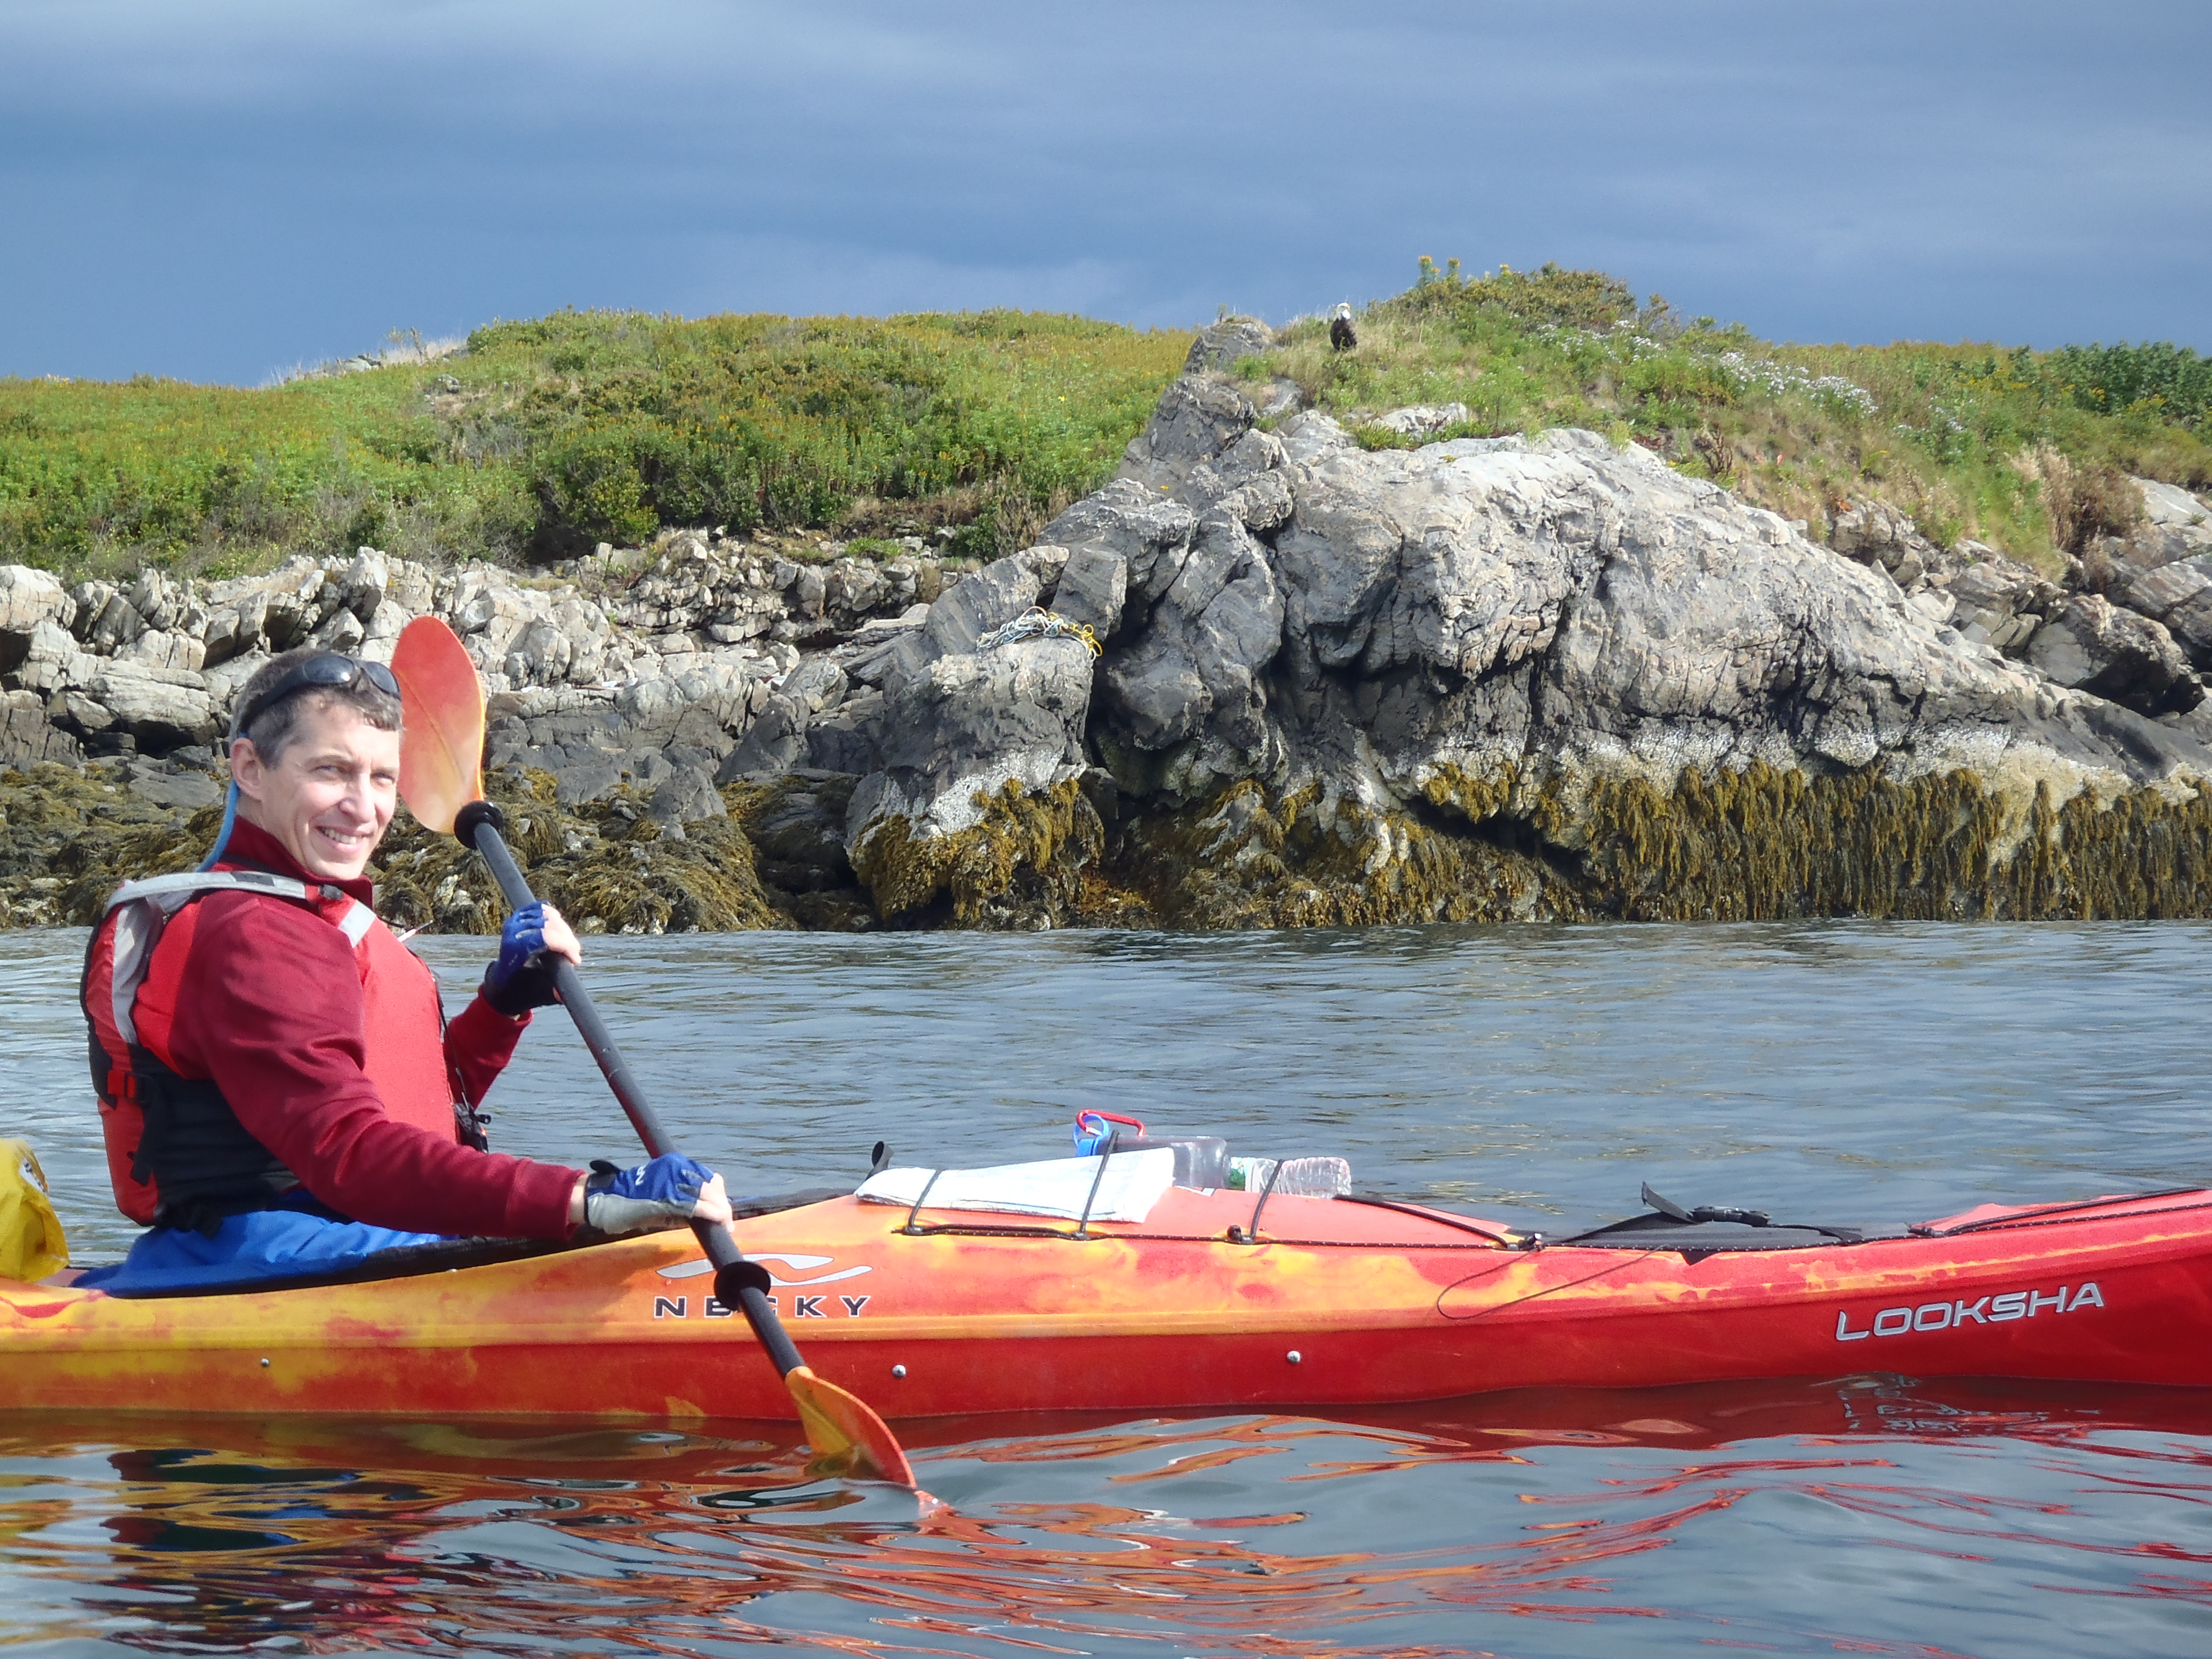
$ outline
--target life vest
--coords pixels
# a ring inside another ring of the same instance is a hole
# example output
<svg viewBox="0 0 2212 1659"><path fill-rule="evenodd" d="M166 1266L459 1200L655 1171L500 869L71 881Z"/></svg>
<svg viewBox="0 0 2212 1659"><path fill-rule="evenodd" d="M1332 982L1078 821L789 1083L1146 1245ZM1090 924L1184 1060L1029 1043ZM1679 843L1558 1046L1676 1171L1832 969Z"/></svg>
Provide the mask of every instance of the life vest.
<svg viewBox="0 0 2212 1659"><path fill-rule="evenodd" d="M250 869L185 872L125 884L112 897L88 945L80 994L89 1033L89 1058L112 1186L120 1211L141 1224L168 1224L211 1206L218 1213L265 1207L301 1186L300 1179L245 1127L213 1080L183 1076L173 1063L169 1038L198 916L195 902L217 891L242 891L309 908L343 933L354 951L362 990L367 1073L391 1118L482 1148L484 1139L443 1053L443 1014L434 976L369 909L336 887Z"/></svg>

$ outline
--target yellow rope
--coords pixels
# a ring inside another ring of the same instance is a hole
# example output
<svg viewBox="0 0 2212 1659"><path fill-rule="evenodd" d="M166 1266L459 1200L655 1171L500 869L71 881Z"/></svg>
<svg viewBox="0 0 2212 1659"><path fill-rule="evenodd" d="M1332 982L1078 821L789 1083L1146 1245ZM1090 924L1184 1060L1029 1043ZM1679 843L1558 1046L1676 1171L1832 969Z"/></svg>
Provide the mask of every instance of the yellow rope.
<svg viewBox="0 0 2212 1659"><path fill-rule="evenodd" d="M975 648L980 652L1023 640L1048 637L1073 638L1080 641L1094 659L1103 655L1103 647L1089 623L1073 621L1042 607L1033 606L1015 619L978 637Z"/></svg>

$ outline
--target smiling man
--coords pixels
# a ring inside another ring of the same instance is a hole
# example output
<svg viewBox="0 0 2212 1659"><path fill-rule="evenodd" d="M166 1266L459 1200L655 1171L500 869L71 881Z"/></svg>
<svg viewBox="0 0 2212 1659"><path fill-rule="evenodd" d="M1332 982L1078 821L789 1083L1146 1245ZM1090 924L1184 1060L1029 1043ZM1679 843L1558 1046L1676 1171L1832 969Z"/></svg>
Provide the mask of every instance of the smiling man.
<svg viewBox="0 0 2212 1659"><path fill-rule="evenodd" d="M126 885L112 902L88 950L83 994L112 1178L124 1213L152 1224L122 1266L87 1276L120 1293L352 1270L378 1254L458 1235L566 1240L585 1224L610 1234L696 1216L728 1219L720 1177L681 1157L598 1174L486 1152L476 1109L511 1055L532 1008L555 1001L548 952L581 962L576 937L552 907L535 903L510 917L477 997L447 1025L434 975L375 917L366 868L396 811L403 707L390 670L332 653L298 651L272 659L242 688L230 742L234 814L202 872Z"/></svg>

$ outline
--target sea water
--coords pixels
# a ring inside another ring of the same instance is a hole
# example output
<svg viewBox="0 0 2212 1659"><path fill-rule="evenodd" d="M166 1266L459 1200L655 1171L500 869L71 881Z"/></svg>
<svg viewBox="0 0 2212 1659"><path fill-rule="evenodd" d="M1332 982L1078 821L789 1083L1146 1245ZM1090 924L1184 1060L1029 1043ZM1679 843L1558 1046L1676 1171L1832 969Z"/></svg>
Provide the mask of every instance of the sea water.
<svg viewBox="0 0 2212 1659"><path fill-rule="evenodd" d="M547 1423L340 1423L24 1415L0 1422L0 1644L37 1655L271 1651L724 1655L770 1647L866 1655L1670 1655L1695 1650L1996 1656L2212 1653L2212 1397L2194 1392L1954 1382L1868 1375L1645 1393L1504 1395L1382 1412L1168 1417L1063 1413L901 1425L923 1484L949 1507L926 1522L897 1495L808 1480L790 1430L771 1424L571 1431ZM1559 1233L1634 1212L1642 1182L1680 1202L1755 1206L1785 1219L1894 1224L1968 1207L2212 1180L2204 1066L2211 929L2198 926L1785 926L1348 931L1241 936L717 936L590 940L589 982L678 1139L755 1194L862 1179L877 1139L899 1161L979 1164L1058 1156L1082 1108L1142 1117L1153 1134L1217 1133L1238 1157L1344 1156L1359 1188ZM74 999L82 933L0 933L0 1127L37 1146L80 1261L118 1255L131 1234L108 1206ZM627 1127L557 1011L546 1011L491 1100L495 1146L568 1161L630 1155ZM481 970L484 941L422 939L457 999Z"/></svg>

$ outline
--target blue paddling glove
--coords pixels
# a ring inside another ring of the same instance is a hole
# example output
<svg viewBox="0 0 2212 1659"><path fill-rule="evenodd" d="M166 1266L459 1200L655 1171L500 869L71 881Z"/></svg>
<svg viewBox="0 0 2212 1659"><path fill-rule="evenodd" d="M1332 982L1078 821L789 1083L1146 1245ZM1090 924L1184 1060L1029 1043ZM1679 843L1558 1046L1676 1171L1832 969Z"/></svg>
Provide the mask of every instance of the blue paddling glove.
<svg viewBox="0 0 2212 1659"><path fill-rule="evenodd" d="M552 960L544 956L545 917L543 902L534 902L513 912L503 927L498 956L487 969L481 988L482 996L497 1012L511 1018L557 1001Z"/></svg>
<svg viewBox="0 0 2212 1659"><path fill-rule="evenodd" d="M605 1160L595 1160L586 1186L585 1218L587 1224L605 1235L621 1235L689 1221L703 1188L715 1178L715 1172L692 1158L672 1152L623 1170Z"/></svg>

